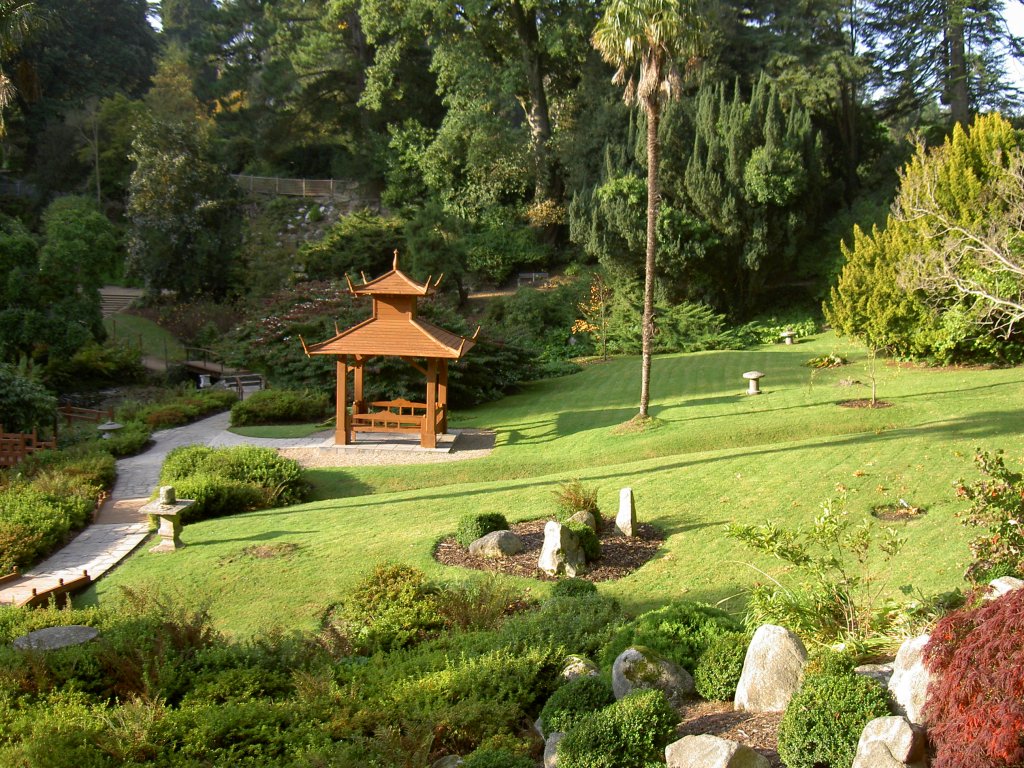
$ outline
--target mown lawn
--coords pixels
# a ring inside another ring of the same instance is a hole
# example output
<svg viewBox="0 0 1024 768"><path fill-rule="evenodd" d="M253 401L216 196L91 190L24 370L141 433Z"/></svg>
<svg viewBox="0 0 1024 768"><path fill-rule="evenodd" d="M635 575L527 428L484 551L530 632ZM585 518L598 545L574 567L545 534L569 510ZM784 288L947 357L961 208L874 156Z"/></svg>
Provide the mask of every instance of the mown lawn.
<svg viewBox="0 0 1024 768"><path fill-rule="evenodd" d="M104 327L111 338L141 349L143 355L171 361L181 361L185 359L184 347L173 335L155 323L145 318L129 314L119 313L103 319Z"/></svg>
<svg viewBox="0 0 1024 768"><path fill-rule="evenodd" d="M439 566L431 558L433 543L469 511L501 511L512 521L549 515L553 510L552 491L565 479L578 478L597 487L602 510L614 516L619 487L633 487L640 517L661 527L669 535L660 556L626 579L600 586L634 612L683 596L741 609L745 590L762 577L748 562L786 581L777 564L756 557L721 533L726 522L762 522L770 517L792 525L811 522L821 501L845 491L850 511L860 519L876 505L906 501L927 511L915 520L899 524L909 541L899 560L890 567L868 562L867 571L881 573L890 592L908 584L926 593L960 587L969 533L955 522L954 480L974 475L973 449L1005 447L1013 459L1019 458L1024 415L1019 406L1024 389L1020 370L935 369L877 363L878 396L894 405L886 409L839 408L837 401L868 396L866 387L841 382L870 380L864 351L828 334L796 346L657 357L653 368L652 411L659 426L642 433L617 434L616 427L634 415L639 386L639 359L619 359L593 366L574 376L538 383L513 396L455 416L451 426L495 429L497 448L487 459L441 464L310 471L318 500L304 505L194 524L183 531L187 548L171 555L153 555L143 549L99 584L85 599L109 599L121 584L167 587L209 604L220 628L243 635L273 626L308 628L373 563L387 558L412 563L440 579L466 579L468 572ZM852 359L849 366L812 373L803 362L831 351ZM247 547L270 544L297 545L287 557L261 558L244 553ZM762 397L747 397L741 373L755 368L765 372Z"/></svg>

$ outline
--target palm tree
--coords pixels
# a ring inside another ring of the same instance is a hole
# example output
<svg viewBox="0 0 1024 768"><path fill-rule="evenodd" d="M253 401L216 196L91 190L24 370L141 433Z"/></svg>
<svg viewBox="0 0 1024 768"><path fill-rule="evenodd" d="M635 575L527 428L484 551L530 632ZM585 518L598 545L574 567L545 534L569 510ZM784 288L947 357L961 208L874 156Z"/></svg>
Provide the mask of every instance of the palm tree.
<svg viewBox="0 0 1024 768"><path fill-rule="evenodd" d="M639 419L648 418L651 362L654 330L653 314L656 229L659 203L658 172L659 149L658 129L663 101L676 95L680 87L679 64L689 65L701 54L705 26L693 0L612 0L595 28L591 41L604 60L616 68L613 83L625 86L624 99L628 105L639 103L645 113L647 122L647 226L642 341L642 373Z"/></svg>
<svg viewBox="0 0 1024 768"><path fill-rule="evenodd" d="M27 37L37 26L41 19L35 0L0 0L0 61L17 52ZM7 135L3 112L14 100L16 90L13 83L3 70L0 63L0 139Z"/></svg>

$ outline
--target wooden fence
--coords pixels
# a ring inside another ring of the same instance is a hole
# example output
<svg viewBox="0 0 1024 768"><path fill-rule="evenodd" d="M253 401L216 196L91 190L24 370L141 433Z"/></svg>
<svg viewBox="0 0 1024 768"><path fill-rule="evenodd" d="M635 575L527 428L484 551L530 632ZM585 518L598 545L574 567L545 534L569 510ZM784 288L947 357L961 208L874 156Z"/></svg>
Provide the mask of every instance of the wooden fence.
<svg viewBox="0 0 1024 768"><path fill-rule="evenodd" d="M56 448L56 440L40 440L35 431L31 433L6 433L0 424L0 467L11 467L16 465L28 456L35 452L45 450L51 450Z"/></svg>
<svg viewBox="0 0 1024 768"><path fill-rule="evenodd" d="M332 198L353 201L362 200L372 208L380 204L376 196L367 194L358 181L327 179L302 179L271 177L263 177L240 174L232 175L242 190L252 194L278 195L303 197Z"/></svg>

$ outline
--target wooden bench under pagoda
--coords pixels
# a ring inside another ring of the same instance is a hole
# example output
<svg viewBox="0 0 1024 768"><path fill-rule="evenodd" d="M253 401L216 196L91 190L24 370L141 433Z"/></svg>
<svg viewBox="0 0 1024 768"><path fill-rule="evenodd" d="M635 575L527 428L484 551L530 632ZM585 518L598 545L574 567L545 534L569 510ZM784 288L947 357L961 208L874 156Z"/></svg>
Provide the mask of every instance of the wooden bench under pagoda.
<svg viewBox="0 0 1024 768"><path fill-rule="evenodd" d="M474 346L476 337L468 338L449 332L417 317L417 298L434 294L441 280L418 283L399 270L396 250L392 271L357 286L348 281L351 295L372 297L372 317L322 342L308 346L302 341L306 355L334 355L337 360L337 379L335 444L346 445L353 442L358 432L401 433L419 433L421 447L436 448L438 435L447 433L448 365L450 360L458 360ZM398 357L422 373L427 381L425 402L415 402L403 399L366 402L364 398L364 369L366 360L374 356ZM353 389L350 407L347 379L350 369L353 373Z"/></svg>

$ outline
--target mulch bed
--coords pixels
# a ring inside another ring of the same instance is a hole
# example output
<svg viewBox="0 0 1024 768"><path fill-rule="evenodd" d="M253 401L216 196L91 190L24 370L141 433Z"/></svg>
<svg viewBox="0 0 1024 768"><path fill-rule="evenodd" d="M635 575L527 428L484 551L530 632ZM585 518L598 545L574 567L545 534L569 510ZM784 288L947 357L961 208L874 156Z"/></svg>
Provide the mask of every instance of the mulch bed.
<svg viewBox="0 0 1024 768"><path fill-rule="evenodd" d="M777 752L777 736L782 713L755 713L734 711L732 702L710 702L700 701L686 708L682 713L683 719L677 728L678 739L690 735L708 734L741 743L753 749L766 757L773 768L781 768L782 764Z"/></svg>
<svg viewBox="0 0 1024 768"><path fill-rule="evenodd" d="M537 565L544 538L544 528L548 520L540 519L511 525L509 529L523 540L526 549L518 555L503 558L485 559L472 556L451 537L439 542L434 553L435 559L442 564L537 579L545 581L556 581L557 577L551 577L538 570ZM663 535L650 524L637 524L634 537L615 535L614 520L607 520L600 534L602 555L599 560L588 565L588 571L579 577L589 581L596 582L618 579L636 570L654 557L664 540Z"/></svg>
<svg viewBox="0 0 1024 768"><path fill-rule="evenodd" d="M873 408L878 409L891 407L893 404L889 402L878 400L872 403L869 397L862 399L856 399L841 401L836 404L840 406L848 408Z"/></svg>

